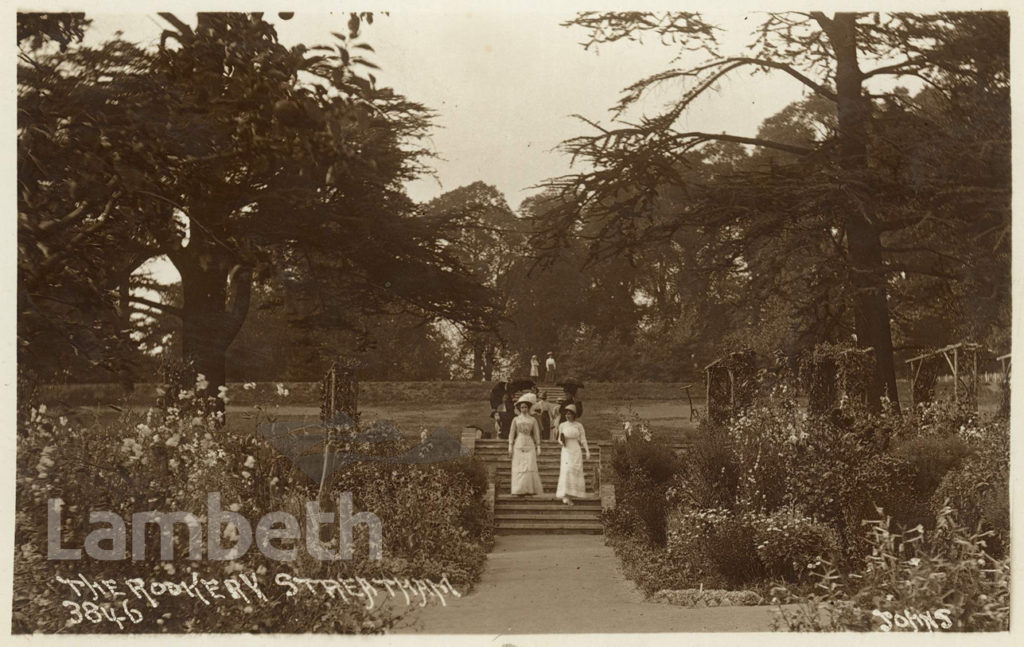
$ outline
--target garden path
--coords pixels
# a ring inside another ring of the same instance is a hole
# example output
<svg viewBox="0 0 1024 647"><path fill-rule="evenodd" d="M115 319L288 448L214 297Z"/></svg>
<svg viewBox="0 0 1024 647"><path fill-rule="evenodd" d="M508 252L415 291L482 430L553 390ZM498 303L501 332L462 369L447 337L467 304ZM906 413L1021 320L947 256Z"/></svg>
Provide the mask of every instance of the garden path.
<svg viewBox="0 0 1024 647"><path fill-rule="evenodd" d="M772 606L689 608L645 601L642 594L617 570L618 560L601 535L509 535L497 537L481 580L473 592L458 599L447 600L447 607L436 604L417 611L393 631L402 633L506 635L511 634L564 633L621 633L767 631L771 630Z"/></svg>

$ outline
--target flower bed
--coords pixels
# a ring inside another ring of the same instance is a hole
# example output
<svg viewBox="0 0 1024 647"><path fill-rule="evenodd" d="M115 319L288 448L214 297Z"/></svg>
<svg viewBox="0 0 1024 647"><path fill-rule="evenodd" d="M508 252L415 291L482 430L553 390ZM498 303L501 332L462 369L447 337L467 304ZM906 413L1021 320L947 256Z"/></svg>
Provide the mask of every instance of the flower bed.
<svg viewBox="0 0 1024 647"><path fill-rule="evenodd" d="M80 424L45 406L28 407L18 429L13 620L14 632L287 632L378 633L387 631L403 615L404 604L370 604L370 596L335 590L328 596L299 594L278 582L306 578L319 582L352 582L382 578L443 578L462 594L471 589L480 576L493 533L493 523L482 501L481 467L469 459L422 465L357 462L340 467L320 498L317 485L257 432L245 433L222 426L223 417L212 401L201 401L198 389L179 393L162 408L142 413L125 409L113 423ZM120 540L135 545L133 514L146 511L190 513L204 529L207 540L236 551L216 560L207 542L200 542L197 555L184 522L168 532L174 556L161 560L161 533L141 534L142 559L134 559L124 543L119 549L115 532L97 544L115 561L86 558L66 561L48 559L48 511L55 508L59 516L62 546L85 548L97 525L88 515L99 510L133 523L132 531ZM277 539L275 547L296 552L293 560L272 559L254 544L241 549L242 518L255 530L257 518L285 513L308 522L308 505L319 498L321 511L338 514L339 494L351 492L355 512L369 511L381 519L383 559L374 559L367 525L355 525L351 553L346 560L337 524L325 520L319 539ZM85 600L76 609L72 592L62 580L83 575L90 581L138 579L145 582L258 581L263 595L214 602L192 594L160 598L158 608L121 609L125 600ZM225 515L240 522L210 524L210 493L217 493ZM374 455L402 454L410 441L374 444ZM341 557L326 561L313 555L313 546ZM253 412L253 427L267 420L266 409Z"/></svg>
<svg viewBox="0 0 1024 647"><path fill-rule="evenodd" d="M867 628L871 602L896 625L895 607L876 604L881 572L897 583L884 592L894 601L925 607L945 604L953 625L965 629L990 629L1005 626L1003 582L1009 534L1008 421L980 417L957 406L935 404L898 415L887 409L877 415L846 399L825 415L811 416L796 404L795 393L782 380L728 425L703 424L690 450L679 459L652 434L634 434L616 446L613 461L618 508L605 516L607 534L629 575L648 596L663 590L723 588L767 592L774 584L786 591L785 603L817 602L821 585L835 587L827 602L840 611L830 628ZM918 535L893 530L892 550L900 557L893 563L879 562L878 511L896 528L915 528ZM948 583L966 577L964 587L991 603L980 612ZM821 627L817 610L789 623L788 628ZM959 539L924 542L922 533ZM918 577L928 577L946 584L925 587ZM982 531L955 530L954 515L965 527ZM915 545L926 546L914 556ZM875 615L875 626L885 619Z"/></svg>

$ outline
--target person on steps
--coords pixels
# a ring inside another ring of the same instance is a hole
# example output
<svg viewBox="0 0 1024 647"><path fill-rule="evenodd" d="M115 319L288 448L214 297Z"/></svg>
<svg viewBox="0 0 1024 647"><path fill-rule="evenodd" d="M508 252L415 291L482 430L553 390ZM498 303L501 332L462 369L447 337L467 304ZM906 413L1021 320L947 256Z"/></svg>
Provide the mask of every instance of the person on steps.
<svg viewBox="0 0 1024 647"><path fill-rule="evenodd" d="M549 351L545 363L545 382L551 384L555 383L556 377L556 362L553 353Z"/></svg>
<svg viewBox="0 0 1024 647"><path fill-rule="evenodd" d="M556 492L556 498L560 498L565 505L573 505L571 497L582 498L586 496L586 490L583 466L583 451L586 451L586 460L591 459L583 425L576 420L576 406L571 404L564 407L563 414L566 420L559 425L557 439L561 447L561 456L559 477Z"/></svg>
<svg viewBox="0 0 1024 647"><path fill-rule="evenodd" d="M536 355L532 355L530 361L530 377L534 382L539 381L540 373L540 364L538 359Z"/></svg>
<svg viewBox="0 0 1024 647"><path fill-rule="evenodd" d="M531 414L534 402L530 394L525 394L515 403L519 413L512 422L509 435L509 455L511 459L511 495L536 495L544 493L537 464L541 449L540 431L538 422Z"/></svg>

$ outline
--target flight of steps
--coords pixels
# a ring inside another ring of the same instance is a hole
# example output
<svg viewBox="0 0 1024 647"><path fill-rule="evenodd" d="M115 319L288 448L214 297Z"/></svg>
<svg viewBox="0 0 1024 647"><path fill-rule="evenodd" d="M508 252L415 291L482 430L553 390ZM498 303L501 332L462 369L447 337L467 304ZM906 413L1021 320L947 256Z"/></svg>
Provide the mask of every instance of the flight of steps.
<svg viewBox="0 0 1024 647"><path fill-rule="evenodd" d="M544 491L542 495L515 496L510 494L511 482L511 461L508 455L508 440L476 440L474 454L493 470L496 496L495 505L496 534L601 534L603 530L599 517L601 506L597 478L600 467L600 448L595 444L591 446L591 460L583 459L587 498L574 500L574 505L567 506L554 497L560 469L560 447L556 441L543 441L538 466Z"/></svg>
<svg viewBox="0 0 1024 647"><path fill-rule="evenodd" d="M548 402L556 405L566 398L564 388L553 384L537 384L536 388L538 389L538 399L541 394L546 394ZM514 400L517 400L525 391L517 391L514 396Z"/></svg>

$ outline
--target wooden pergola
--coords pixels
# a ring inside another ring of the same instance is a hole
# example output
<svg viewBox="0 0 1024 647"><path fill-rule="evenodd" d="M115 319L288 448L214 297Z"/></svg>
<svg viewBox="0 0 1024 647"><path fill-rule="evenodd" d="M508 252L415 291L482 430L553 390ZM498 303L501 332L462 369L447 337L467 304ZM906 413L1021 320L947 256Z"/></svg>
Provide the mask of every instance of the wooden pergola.
<svg viewBox="0 0 1024 647"><path fill-rule="evenodd" d="M904 362L908 365L910 379L912 405L932 400L930 395L922 397L918 395L919 391L931 393L938 373L922 375L922 367L943 358L949 367L953 378L953 400L962 399L973 406L977 405L978 354L985 348L977 343L963 342L944 347L909 359ZM922 388L921 379L927 379L930 383Z"/></svg>
<svg viewBox="0 0 1024 647"><path fill-rule="evenodd" d="M754 353L750 351L733 352L705 366L706 380L707 414L710 419L716 421L724 421L739 408L749 405L753 394L752 381L754 374Z"/></svg>

